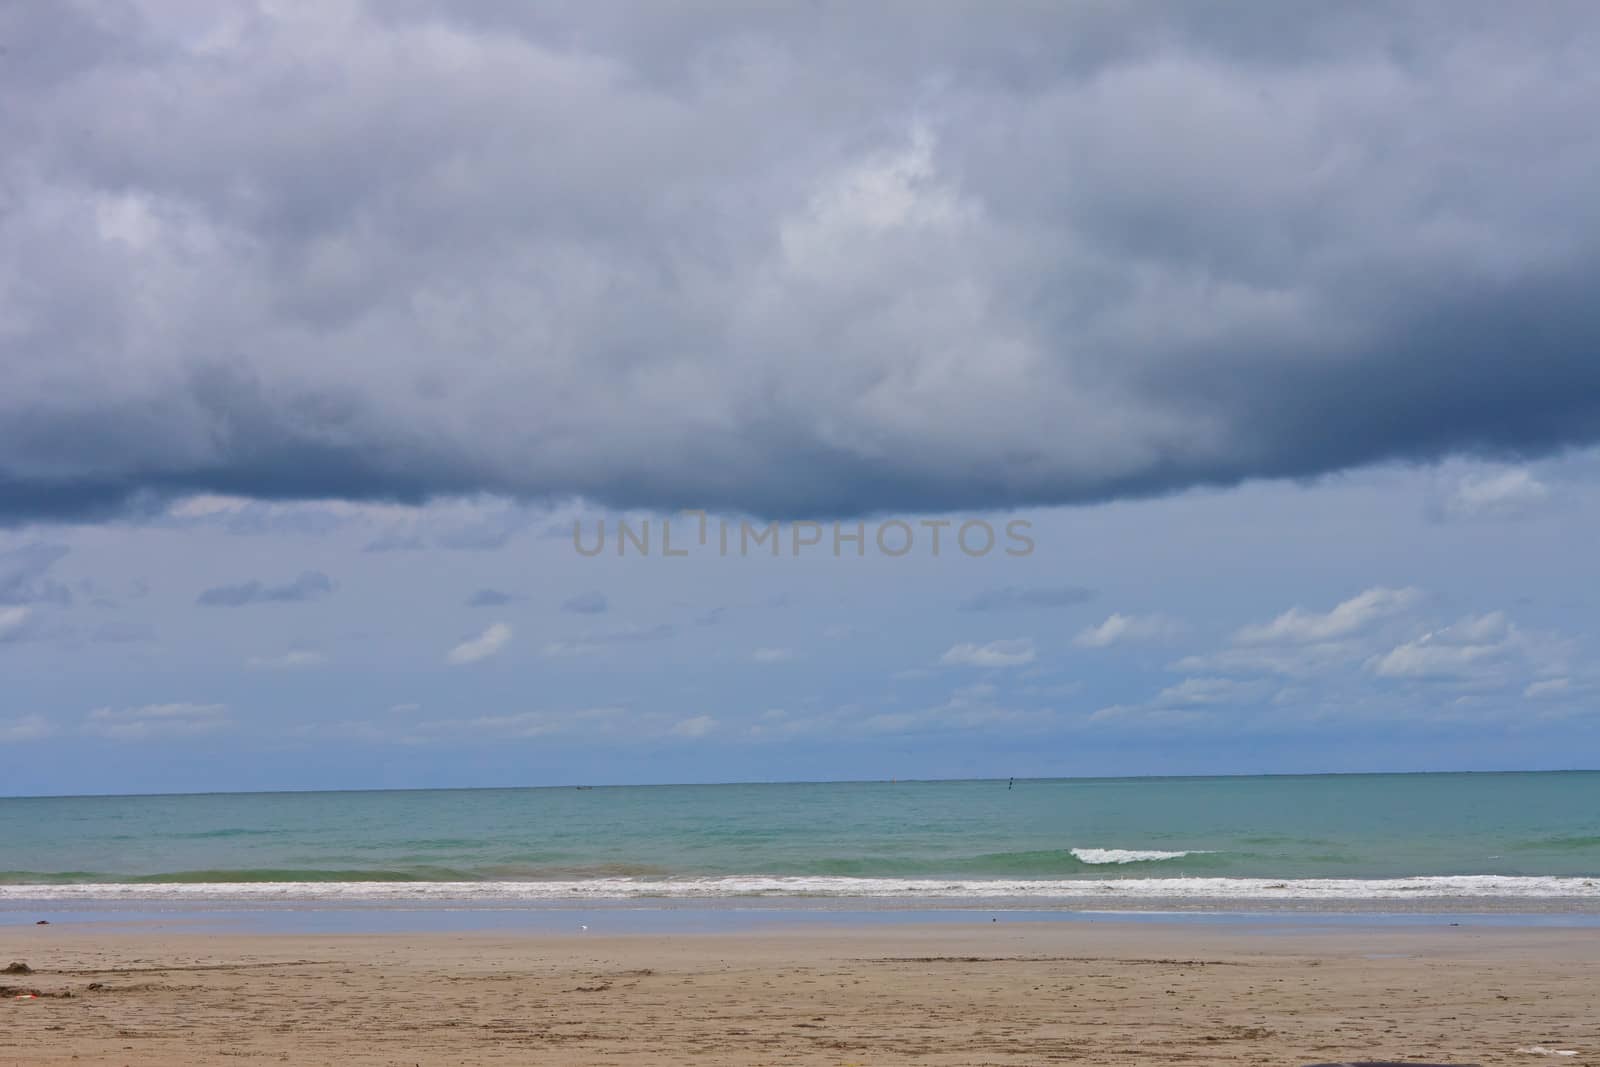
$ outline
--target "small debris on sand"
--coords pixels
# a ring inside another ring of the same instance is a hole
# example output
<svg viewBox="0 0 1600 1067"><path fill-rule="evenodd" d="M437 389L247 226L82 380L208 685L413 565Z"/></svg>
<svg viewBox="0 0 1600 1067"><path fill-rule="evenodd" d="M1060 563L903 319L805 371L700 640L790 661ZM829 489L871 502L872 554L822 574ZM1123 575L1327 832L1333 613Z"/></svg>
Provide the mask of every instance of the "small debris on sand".
<svg viewBox="0 0 1600 1067"><path fill-rule="evenodd" d="M33 969L25 962L21 961L17 961L11 963L0 972L9 975L24 975L33 973Z"/></svg>

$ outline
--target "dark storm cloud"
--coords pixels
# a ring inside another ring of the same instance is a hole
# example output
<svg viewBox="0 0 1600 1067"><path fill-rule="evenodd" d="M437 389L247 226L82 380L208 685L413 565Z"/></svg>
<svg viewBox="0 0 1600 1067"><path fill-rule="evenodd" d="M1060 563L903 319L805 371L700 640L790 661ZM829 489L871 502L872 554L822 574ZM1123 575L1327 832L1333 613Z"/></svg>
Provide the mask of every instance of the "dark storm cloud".
<svg viewBox="0 0 1600 1067"><path fill-rule="evenodd" d="M1012 586L982 591L962 602L959 606L964 611L990 611L1023 608L1045 608L1070 606L1085 603L1095 598L1098 592L1092 588L1073 586L1028 588Z"/></svg>
<svg viewBox="0 0 1600 1067"><path fill-rule="evenodd" d="M699 507L791 516L1080 502L1464 453L1532 455L1600 439L1600 313L1590 291L1600 256L1593 104L1600 96L1600 11L1585 4L1020 5L471 4L406 2L377 6L14 5L1 15L0 120L7 132L0 179L0 521L104 518L188 492L405 501L484 492L635 508ZM458 547L497 547L516 531L497 527L452 536Z"/></svg>
<svg viewBox="0 0 1600 1067"><path fill-rule="evenodd" d="M233 607L263 603L308 601L326 595L334 589L334 583L327 575L316 571L304 571L293 581L271 586L256 579L240 584L208 588L199 595L196 602L203 606Z"/></svg>

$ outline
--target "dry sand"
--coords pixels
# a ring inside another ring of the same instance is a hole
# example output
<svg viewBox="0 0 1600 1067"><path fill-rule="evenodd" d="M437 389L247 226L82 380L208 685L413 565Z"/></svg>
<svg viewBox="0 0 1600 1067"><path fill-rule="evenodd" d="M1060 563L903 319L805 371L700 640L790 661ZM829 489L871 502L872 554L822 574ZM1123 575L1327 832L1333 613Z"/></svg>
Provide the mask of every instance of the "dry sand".
<svg viewBox="0 0 1600 1067"><path fill-rule="evenodd" d="M905 926L658 936L455 934L351 935L206 935L48 926L0 928L0 965L25 959L36 973L0 976L0 984L62 995L0 1002L0 1064L236 1064L242 1061L350 1066L407 1064L1295 1064L1352 1059L1396 1059L1489 1064L1600 1064L1600 929L1453 928L1285 933L1223 926L1072 922ZM1579 1050L1575 1058L1516 1051L1530 1046Z"/></svg>

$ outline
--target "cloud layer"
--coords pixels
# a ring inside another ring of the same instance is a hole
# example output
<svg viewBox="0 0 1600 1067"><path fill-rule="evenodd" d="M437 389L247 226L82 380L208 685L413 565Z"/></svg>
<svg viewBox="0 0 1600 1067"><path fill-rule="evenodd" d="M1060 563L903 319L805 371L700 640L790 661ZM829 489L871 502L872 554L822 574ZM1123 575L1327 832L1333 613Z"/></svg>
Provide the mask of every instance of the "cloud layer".
<svg viewBox="0 0 1600 1067"><path fill-rule="evenodd" d="M479 634L453 647L446 656L447 663L456 666L474 663L490 658L499 653L512 637L512 628L504 623L493 623Z"/></svg>
<svg viewBox="0 0 1600 1067"><path fill-rule="evenodd" d="M1600 11L1589 5L1298 6L1278 12L1169 5L992 7L978 4L834 6L830 17L712 5L650 9L624 3L449 5L413 0L391 5L20 4L5 15L0 186L0 518L94 516L181 492L403 500L480 491L641 507L710 507L789 516L1079 502L1463 452L1536 454L1600 437L1600 313L1590 293L1600 258L1600 218L1592 209Z"/></svg>
<svg viewBox="0 0 1600 1067"><path fill-rule="evenodd" d="M305 571L293 580L279 584L270 584L252 580L238 584L213 587L203 590L197 598L197 605L213 607L234 607L263 603L301 602L318 598L333 592L334 583L326 574L316 571Z"/></svg>
<svg viewBox="0 0 1600 1067"><path fill-rule="evenodd" d="M1034 642L1026 638L993 641L986 644L964 643L953 646L944 652L940 659L942 665L999 668L1024 666L1034 661L1036 654Z"/></svg>

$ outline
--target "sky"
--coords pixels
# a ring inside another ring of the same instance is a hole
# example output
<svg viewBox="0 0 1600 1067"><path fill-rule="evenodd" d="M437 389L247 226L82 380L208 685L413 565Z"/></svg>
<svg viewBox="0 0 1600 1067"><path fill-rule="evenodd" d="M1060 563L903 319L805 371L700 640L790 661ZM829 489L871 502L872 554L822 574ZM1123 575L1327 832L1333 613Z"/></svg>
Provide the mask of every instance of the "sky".
<svg viewBox="0 0 1600 1067"><path fill-rule="evenodd" d="M0 794L859 778L1600 767L1593 533L1600 515L1600 213L1594 210L1600 16L1590 5L909 4L137 3L102 0L0 9L0 748Z"/></svg>

